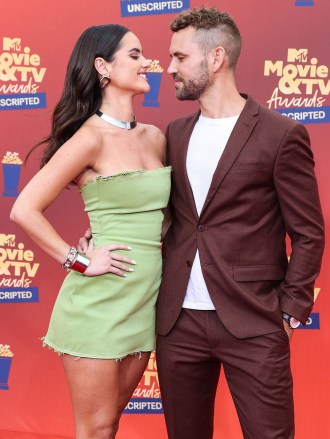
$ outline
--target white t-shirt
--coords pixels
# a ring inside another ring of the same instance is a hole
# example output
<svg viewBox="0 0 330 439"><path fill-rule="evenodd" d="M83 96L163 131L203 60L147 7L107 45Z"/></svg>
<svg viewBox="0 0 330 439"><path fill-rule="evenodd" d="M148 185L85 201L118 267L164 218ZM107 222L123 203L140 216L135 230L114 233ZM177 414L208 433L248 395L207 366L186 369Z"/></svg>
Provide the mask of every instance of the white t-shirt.
<svg viewBox="0 0 330 439"><path fill-rule="evenodd" d="M193 130L188 147L186 163L186 167L189 180L194 197L198 215L200 215L202 209L211 184L212 178L230 135L239 116L217 119L213 119L205 117L201 114ZM214 310L215 308L208 292L202 272L198 249L197 251L192 268L183 307L183 308L206 310Z"/></svg>

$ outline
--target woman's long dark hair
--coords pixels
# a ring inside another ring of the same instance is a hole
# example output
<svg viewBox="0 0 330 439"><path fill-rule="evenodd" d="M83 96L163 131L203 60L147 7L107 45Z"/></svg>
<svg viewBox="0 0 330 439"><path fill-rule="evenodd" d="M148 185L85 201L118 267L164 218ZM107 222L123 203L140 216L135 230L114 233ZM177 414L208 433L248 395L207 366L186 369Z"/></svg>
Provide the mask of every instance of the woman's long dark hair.
<svg viewBox="0 0 330 439"><path fill-rule="evenodd" d="M79 38L70 57L67 69L62 96L55 108L52 117L52 125L50 135L32 148L28 155L36 148L42 144L46 144L41 160L40 168L44 166L61 146L73 135L88 118L96 112L101 103L101 90L99 84L98 74L94 66L94 62L95 58L100 57L108 62L112 61L115 53L120 47L121 40L128 31L130 30L123 26L115 24L109 24L105 25L93 26L84 31Z"/></svg>

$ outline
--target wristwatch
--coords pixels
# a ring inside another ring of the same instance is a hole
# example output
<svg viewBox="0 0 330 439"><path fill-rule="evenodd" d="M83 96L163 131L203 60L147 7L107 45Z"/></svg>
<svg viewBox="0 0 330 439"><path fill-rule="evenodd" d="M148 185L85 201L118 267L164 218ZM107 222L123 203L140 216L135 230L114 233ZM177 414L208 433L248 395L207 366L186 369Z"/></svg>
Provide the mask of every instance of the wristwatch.
<svg viewBox="0 0 330 439"><path fill-rule="evenodd" d="M291 316L286 313L282 312L282 318L288 322L290 328L295 329L300 325L300 323L297 319L292 316Z"/></svg>

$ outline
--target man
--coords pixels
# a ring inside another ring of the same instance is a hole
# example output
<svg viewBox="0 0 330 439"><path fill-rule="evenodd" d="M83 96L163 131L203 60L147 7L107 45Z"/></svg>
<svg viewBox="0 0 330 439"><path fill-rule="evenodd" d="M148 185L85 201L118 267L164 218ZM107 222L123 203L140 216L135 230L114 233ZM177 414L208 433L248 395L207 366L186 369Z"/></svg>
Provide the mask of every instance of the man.
<svg viewBox="0 0 330 439"><path fill-rule="evenodd" d="M171 63L168 69L174 80L178 100L199 100L199 113L171 122L167 128L168 162L173 168L173 182L171 200L172 223L164 242L164 271L157 312L157 363L169 439L210 439L213 435L214 402L221 366L224 371L238 414L244 437L250 439L288 439L294 437L294 419L289 340L294 327L306 321L313 305L314 282L319 272L324 244L324 229L308 134L303 125L260 106L250 97L238 94L235 82L235 69L241 49L241 37L232 17L216 9L203 7L179 14L170 25L173 35L170 48ZM286 253L286 234L290 236L292 249L289 265Z"/></svg>

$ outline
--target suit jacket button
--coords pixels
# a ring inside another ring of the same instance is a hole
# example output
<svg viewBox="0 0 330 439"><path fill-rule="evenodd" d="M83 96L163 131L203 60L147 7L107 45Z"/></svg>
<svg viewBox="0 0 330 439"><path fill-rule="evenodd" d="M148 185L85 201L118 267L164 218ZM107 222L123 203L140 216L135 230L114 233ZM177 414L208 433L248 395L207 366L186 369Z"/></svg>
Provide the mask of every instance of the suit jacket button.
<svg viewBox="0 0 330 439"><path fill-rule="evenodd" d="M187 260L186 263L189 268L192 267L193 263L191 260Z"/></svg>
<svg viewBox="0 0 330 439"><path fill-rule="evenodd" d="M205 229L206 228L202 225L198 225L197 229L199 232L203 232Z"/></svg>

